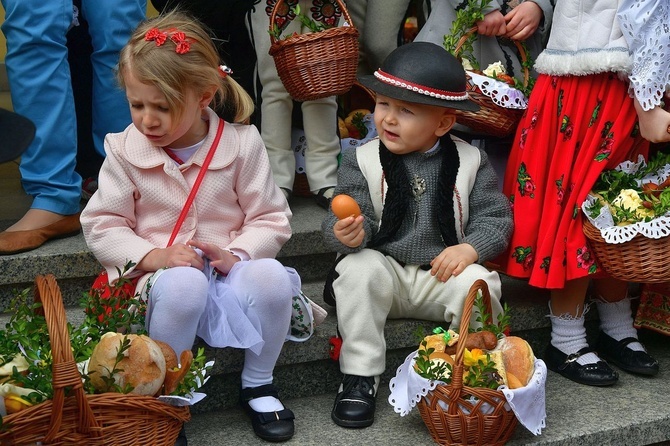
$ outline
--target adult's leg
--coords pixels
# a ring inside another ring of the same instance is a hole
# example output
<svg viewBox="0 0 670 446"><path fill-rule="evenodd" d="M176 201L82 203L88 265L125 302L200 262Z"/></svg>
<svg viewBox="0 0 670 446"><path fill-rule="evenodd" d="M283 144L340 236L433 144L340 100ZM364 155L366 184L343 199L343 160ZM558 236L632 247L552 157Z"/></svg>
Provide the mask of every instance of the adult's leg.
<svg viewBox="0 0 670 446"><path fill-rule="evenodd" d="M27 215L9 230L20 230L35 229L58 220L64 215L76 214L79 210L81 178L75 171L76 157L76 127L74 102L67 59L66 34L73 18L72 3L35 0L2 0L6 16L1 28L7 40L7 54L5 59L14 110L34 122L36 129L35 139L22 156L20 166L23 188L34 198L30 210L48 211L37 214L39 218L31 218Z"/></svg>
<svg viewBox="0 0 670 446"><path fill-rule="evenodd" d="M123 0L102 2L95 0L82 0L82 16L88 22L93 50L91 57L93 71L92 104L93 139L95 148L100 155L104 156L104 139L107 133L119 132L125 129L131 122L128 104L125 95L116 82L114 70L118 62L119 52L128 41L131 34L140 21L146 17L147 0Z"/></svg>

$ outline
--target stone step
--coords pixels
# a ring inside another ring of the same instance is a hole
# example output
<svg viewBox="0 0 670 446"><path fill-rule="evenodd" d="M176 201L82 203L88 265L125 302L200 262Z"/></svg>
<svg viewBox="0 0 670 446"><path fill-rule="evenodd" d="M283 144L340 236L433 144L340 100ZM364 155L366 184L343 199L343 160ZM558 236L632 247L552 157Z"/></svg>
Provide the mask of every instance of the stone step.
<svg viewBox="0 0 670 446"><path fill-rule="evenodd" d="M538 437L519 424L507 446L529 445L556 446L611 446L670 445L670 394L667 390L667 381L670 377L670 352L667 348L667 337L646 331L642 337L650 352L659 359L661 371L655 378L645 378L621 372L619 381L615 386L607 388L590 387L574 383L549 370L546 385L546 426ZM284 398L284 402L296 415L296 434L286 445L331 445L384 445L405 446L430 445L434 443L416 408L405 417L399 417L387 401L389 393L388 385L381 385L377 402L376 421L371 427L362 429L346 429L333 424L330 415L337 385L326 393L315 392L311 395L298 398ZM249 421L239 406L220 411L195 412L186 429L190 446L204 446L228 444L251 445L268 444L254 436ZM302 376L306 380L322 378Z"/></svg>

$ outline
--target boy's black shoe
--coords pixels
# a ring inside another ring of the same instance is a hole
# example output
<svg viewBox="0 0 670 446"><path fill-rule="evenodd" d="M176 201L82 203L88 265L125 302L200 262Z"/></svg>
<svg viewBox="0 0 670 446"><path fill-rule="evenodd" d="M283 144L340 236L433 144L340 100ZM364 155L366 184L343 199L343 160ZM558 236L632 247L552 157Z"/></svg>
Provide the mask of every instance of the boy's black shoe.
<svg viewBox="0 0 670 446"><path fill-rule="evenodd" d="M617 341L601 331L597 340L596 349L599 355L623 370L632 373L652 376L657 374L659 370L659 362L645 351L636 351L627 347L631 342L640 342L636 338L630 337Z"/></svg>
<svg viewBox="0 0 670 446"><path fill-rule="evenodd" d="M365 377L353 375L345 375L342 382L331 413L331 417L335 423L341 426L355 428L366 427L372 425L374 420L375 404L377 389L379 382L379 377Z"/></svg>
<svg viewBox="0 0 670 446"><path fill-rule="evenodd" d="M594 386L609 386L615 384L618 380L618 373L611 368L606 362L601 360L595 363L582 365L576 361L581 356L592 351L588 346L575 353L568 355L562 352L551 344L548 345L544 359L548 369L558 373L567 378L577 383Z"/></svg>
<svg viewBox="0 0 670 446"><path fill-rule="evenodd" d="M182 426L182 427L175 442L174 446L187 446L188 444L184 426Z"/></svg>
<svg viewBox="0 0 670 446"><path fill-rule="evenodd" d="M286 441L292 438L294 434L294 414L290 409L284 408L283 410L275 412L257 412L249 405L249 401L256 398L267 396L271 396L279 399L276 387L272 384L268 384L262 386L242 389L240 395L240 404L251 419L253 429L255 434L264 440L275 442Z"/></svg>

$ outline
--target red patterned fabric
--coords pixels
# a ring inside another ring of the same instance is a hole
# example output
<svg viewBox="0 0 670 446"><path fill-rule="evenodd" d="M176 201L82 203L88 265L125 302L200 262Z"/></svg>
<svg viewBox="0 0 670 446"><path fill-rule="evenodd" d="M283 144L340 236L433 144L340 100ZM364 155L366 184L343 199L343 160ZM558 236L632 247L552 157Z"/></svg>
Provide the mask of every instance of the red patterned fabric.
<svg viewBox="0 0 670 446"><path fill-rule="evenodd" d="M666 335L670 335L670 283L661 283L657 284L643 284L642 288L640 300L634 323L635 328L646 328Z"/></svg>
<svg viewBox="0 0 670 446"><path fill-rule="evenodd" d="M505 273L515 277L528 278L531 286L554 289L563 287L565 281L600 273L582 230L582 212L580 207L595 181L603 170L613 168L624 160L634 158L640 153L646 156L649 144L639 137L636 114L633 103L627 92L627 85L610 72L597 75L560 77L541 75L535 86L526 112L519 125L505 175L504 192L510 199L514 212L514 233L506 255L499 259Z"/></svg>

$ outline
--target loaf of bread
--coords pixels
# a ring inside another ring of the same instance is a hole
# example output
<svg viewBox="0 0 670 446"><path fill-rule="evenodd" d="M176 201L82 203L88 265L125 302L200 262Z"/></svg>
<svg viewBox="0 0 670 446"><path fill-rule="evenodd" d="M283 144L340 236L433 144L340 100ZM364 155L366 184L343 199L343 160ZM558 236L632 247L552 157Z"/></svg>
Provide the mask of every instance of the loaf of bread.
<svg viewBox="0 0 670 446"><path fill-rule="evenodd" d="M528 342L519 337L513 336L509 336L501 339L498 343L496 349L501 351L505 369L507 386L511 389L514 389L526 386L530 380L534 372L535 356Z"/></svg>
<svg viewBox="0 0 670 446"><path fill-rule="evenodd" d="M103 377L113 377L114 383L123 389L127 385L134 387L131 393L142 395L154 395L160 390L166 375L166 367L165 358L158 344L147 336L131 334L127 335L110 332L104 334L92 353L89 363L88 370L91 383L95 389L101 392L113 391ZM123 358L117 363L117 355L126 336L130 342L129 348L123 352Z"/></svg>

